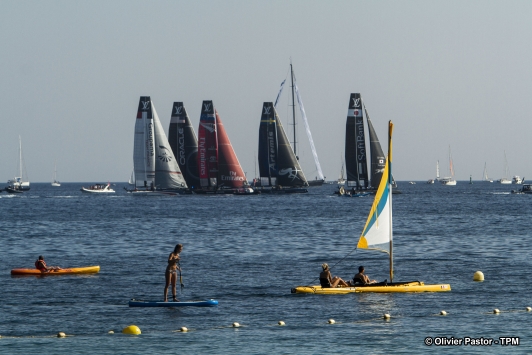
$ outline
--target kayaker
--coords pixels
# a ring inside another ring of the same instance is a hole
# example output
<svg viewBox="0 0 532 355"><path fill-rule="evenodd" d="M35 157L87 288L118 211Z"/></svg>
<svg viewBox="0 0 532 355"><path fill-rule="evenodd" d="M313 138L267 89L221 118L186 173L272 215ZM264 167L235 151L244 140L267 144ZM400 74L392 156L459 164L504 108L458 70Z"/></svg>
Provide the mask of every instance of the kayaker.
<svg viewBox="0 0 532 355"><path fill-rule="evenodd" d="M47 266L42 255L41 255L35 263L35 267L42 272L47 272L56 270L60 270L62 269L58 266Z"/></svg>
<svg viewBox="0 0 532 355"><path fill-rule="evenodd" d="M164 302L167 302L168 288L171 282L172 286L172 293L174 302L180 302L176 297L176 293L177 271L181 271L179 264L180 259L180 255L179 255L183 248L183 244L177 244L173 252L169 255L168 260L168 264L166 268L165 277L166 281L164 293Z"/></svg>
<svg viewBox="0 0 532 355"><path fill-rule="evenodd" d="M378 282L375 280L370 280L368 276L364 274L365 270L364 266L359 266L358 271L359 269L359 273L356 274L353 279L353 284L362 284L364 285L369 284L373 284Z"/></svg>
<svg viewBox="0 0 532 355"><path fill-rule="evenodd" d="M345 281L340 278L336 276L332 277L329 267L327 263L323 263L322 266L323 271L321 272L319 276L320 282L322 288L335 288L339 286L348 286L348 285Z"/></svg>

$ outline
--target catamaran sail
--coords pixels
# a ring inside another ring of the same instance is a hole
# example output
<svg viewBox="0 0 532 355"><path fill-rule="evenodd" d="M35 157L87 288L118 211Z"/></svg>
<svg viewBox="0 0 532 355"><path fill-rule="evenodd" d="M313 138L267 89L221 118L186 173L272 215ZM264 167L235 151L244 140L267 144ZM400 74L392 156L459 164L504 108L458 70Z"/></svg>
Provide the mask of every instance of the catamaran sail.
<svg viewBox="0 0 532 355"><path fill-rule="evenodd" d="M385 157L378 138L373 126L371 120L364 104L362 103L366 117L367 121L370 143L371 177L371 187L374 189L378 189L384 171L385 165Z"/></svg>
<svg viewBox="0 0 532 355"><path fill-rule="evenodd" d="M310 186L321 186L325 180L318 157L310 129L300 92L296 82L295 74L294 73L292 63L290 63L290 69L292 88L291 93L292 105L292 114L293 136L293 151L298 161L297 150L296 127L295 102L295 97L297 100L301 116L305 125L305 129L315 164L317 175L315 180L308 181ZM274 108L276 109L286 80L281 83L281 86L275 102Z"/></svg>
<svg viewBox="0 0 532 355"><path fill-rule="evenodd" d="M137 190L180 190L186 188L187 186L177 163L159 119L154 106L149 96L145 96L140 98L135 127L134 150L134 158L135 186Z"/></svg>
<svg viewBox="0 0 532 355"><path fill-rule="evenodd" d="M192 189L197 189L200 185L198 173L198 162L197 158L198 146L198 141L196 135L185 108L182 102L174 102L173 104L170 124L169 129L169 142L172 149L173 153L177 160L179 167L183 174L187 185Z"/></svg>
<svg viewBox="0 0 532 355"><path fill-rule="evenodd" d="M258 156L261 181L261 186L280 187L294 187L309 186L303 172L289 142L272 102L264 102L259 130L259 147Z"/></svg>
<svg viewBox="0 0 532 355"><path fill-rule="evenodd" d="M347 117L346 126L345 151L345 156L347 175L347 186L359 189L367 189L369 184L368 177L365 139L363 118L362 101L359 93L351 93Z"/></svg>
<svg viewBox="0 0 532 355"><path fill-rule="evenodd" d="M236 155L217 110L215 110L215 114L218 134L218 146L219 158L218 163L219 181L219 185L224 188L230 188L237 189L249 186L243 170Z"/></svg>

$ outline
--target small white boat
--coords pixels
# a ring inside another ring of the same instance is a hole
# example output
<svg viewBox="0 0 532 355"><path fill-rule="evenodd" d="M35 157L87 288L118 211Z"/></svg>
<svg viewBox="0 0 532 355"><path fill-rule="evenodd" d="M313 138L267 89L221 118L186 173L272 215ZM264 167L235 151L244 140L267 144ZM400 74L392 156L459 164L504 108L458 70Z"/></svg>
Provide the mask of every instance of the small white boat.
<svg viewBox="0 0 532 355"><path fill-rule="evenodd" d="M493 181L490 177L489 179L486 166L486 162L485 165L483 175L484 176L483 181L486 182L493 183Z"/></svg>
<svg viewBox="0 0 532 355"><path fill-rule="evenodd" d="M87 188L83 187L81 189L82 192L91 193L115 193L115 191L110 187L110 183L106 184L98 184L92 185Z"/></svg>
<svg viewBox="0 0 532 355"><path fill-rule="evenodd" d="M409 184L414 185L417 183L413 181L410 181Z"/></svg>
<svg viewBox="0 0 532 355"><path fill-rule="evenodd" d="M512 180L512 183L515 184L523 184L524 182L524 177L522 178L519 177L521 176L514 176Z"/></svg>
<svg viewBox="0 0 532 355"><path fill-rule="evenodd" d="M434 179L429 179L427 182L427 184L434 184L435 180L434 182Z"/></svg>
<svg viewBox="0 0 532 355"><path fill-rule="evenodd" d="M21 142L21 138L19 135L19 176L14 178L15 179L8 180L8 187L12 189L17 191L17 192L30 190L30 182L28 181L27 174L22 175L25 173L25 168L22 151Z"/></svg>
<svg viewBox="0 0 532 355"><path fill-rule="evenodd" d="M450 177L446 177L441 179L440 180L443 185L450 186L456 186L456 181L454 177L455 173L454 174L454 169L451 151L450 146L449 147L449 165Z"/></svg>
<svg viewBox="0 0 532 355"><path fill-rule="evenodd" d="M513 182L508 178L509 174L509 170L506 155L505 151L504 150L505 166L505 176L497 181L502 184L510 184Z"/></svg>

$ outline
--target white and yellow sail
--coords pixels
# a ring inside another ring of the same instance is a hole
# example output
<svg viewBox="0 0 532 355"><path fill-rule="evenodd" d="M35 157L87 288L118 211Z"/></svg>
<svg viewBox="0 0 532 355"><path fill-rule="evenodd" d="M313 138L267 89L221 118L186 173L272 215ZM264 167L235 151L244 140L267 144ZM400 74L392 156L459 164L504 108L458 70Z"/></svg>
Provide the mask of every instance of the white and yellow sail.
<svg viewBox="0 0 532 355"><path fill-rule="evenodd" d="M393 233L392 228L392 202L391 169L391 161L392 156L391 151L391 138L393 127L393 123L389 122L389 143L388 156L386 160L385 167L377 192L364 228L360 237L357 247L363 249L372 249L381 251L391 254L391 245Z"/></svg>

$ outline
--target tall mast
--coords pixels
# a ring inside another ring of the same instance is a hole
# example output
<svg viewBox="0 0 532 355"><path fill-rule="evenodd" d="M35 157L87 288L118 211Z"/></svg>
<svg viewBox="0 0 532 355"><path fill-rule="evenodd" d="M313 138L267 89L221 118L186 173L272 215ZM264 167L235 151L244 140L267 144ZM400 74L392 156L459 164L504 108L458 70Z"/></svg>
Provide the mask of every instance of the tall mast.
<svg viewBox="0 0 532 355"><path fill-rule="evenodd" d="M393 124L391 120L389 122L388 152L388 173L389 195L389 217L390 249L390 279L393 283L393 245L392 241L393 237L392 220L392 164L392 142Z"/></svg>
<svg viewBox="0 0 532 355"><path fill-rule="evenodd" d="M296 141L296 129L295 114L294 87L294 77L292 64L290 61L291 72L291 76L292 94L292 101L293 121L293 145L294 153L296 157L297 160L299 160L297 156Z"/></svg>
<svg viewBox="0 0 532 355"><path fill-rule="evenodd" d="M19 134L19 161L20 175L21 182L23 181L22 174L22 154L21 141L21 137Z"/></svg>

